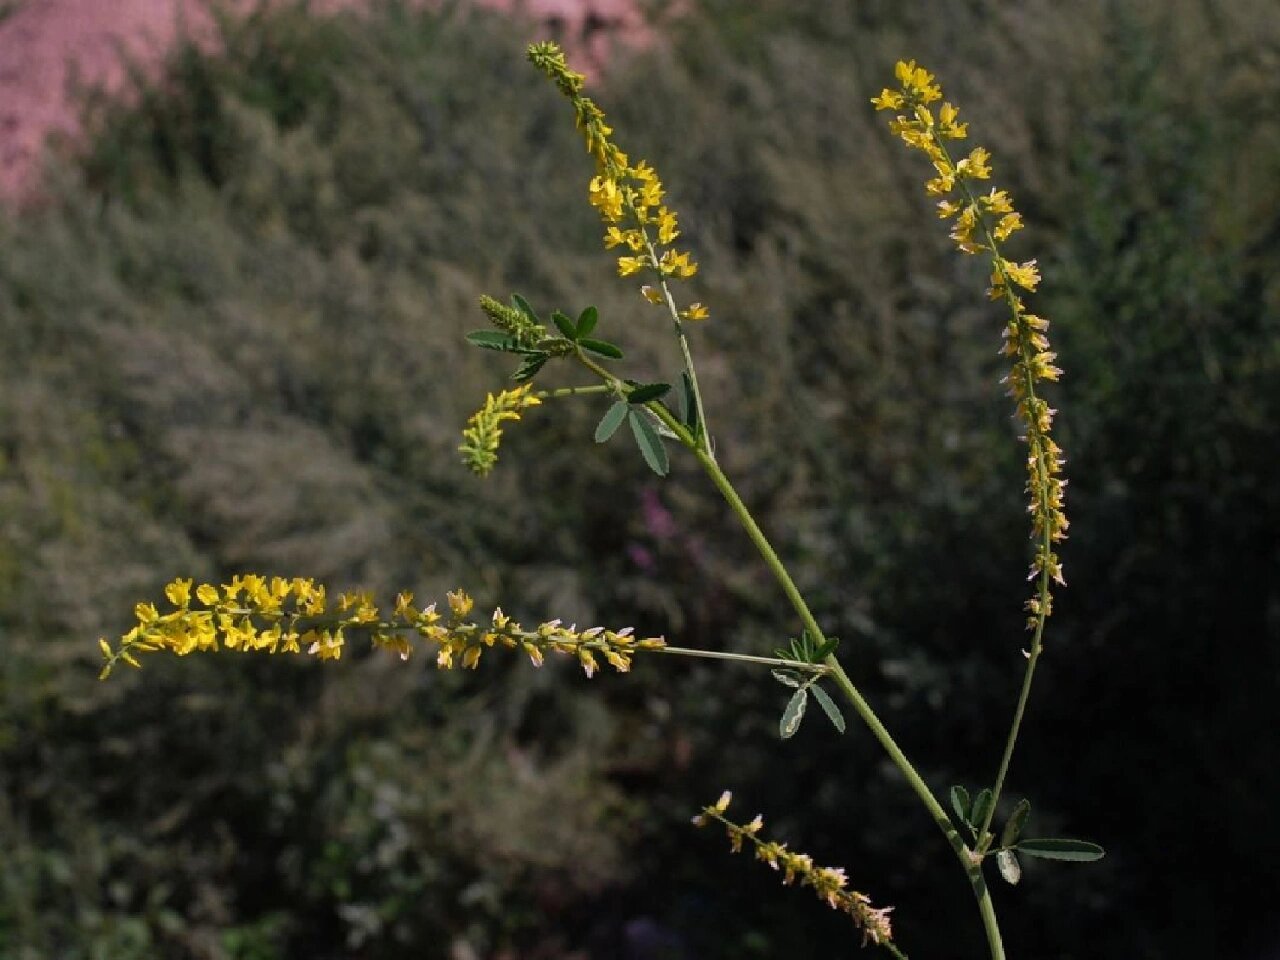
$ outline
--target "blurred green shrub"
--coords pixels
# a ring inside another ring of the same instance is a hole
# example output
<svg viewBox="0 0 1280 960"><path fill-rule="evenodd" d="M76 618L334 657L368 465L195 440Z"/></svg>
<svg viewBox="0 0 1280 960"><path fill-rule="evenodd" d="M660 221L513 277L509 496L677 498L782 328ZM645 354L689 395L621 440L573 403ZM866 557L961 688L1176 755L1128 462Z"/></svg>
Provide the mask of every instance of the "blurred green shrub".
<svg viewBox="0 0 1280 960"><path fill-rule="evenodd" d="M815 956L844 935L743 876L684 828L692 802L729 785L762 808L808 811L778 828L810 850L890 878L884 897L943 931L970 928L963 895L916 884L931 857L895 832L911 802L859 739L806 741L804 765L772 740L773 685L725 683L722 673L649 664L623 685L562 683L520 666L464 679L370 659L338 673L262 663L154 666L144 687L98 686L91 639L176 573L218 578L248 567L309 574L338 584L437 592L460 581L523 604L517 615L601 612L701 644L768 650L791 626L702 483L681 474L657 489L631 459L583 458L575 445L599 413L586 409L535 467L474 484L455 460L456 432L490 377L461 345L481 290L519 288L537 303L574 304L589 287L603 313L636 309L628 292L602 282L610 264L575 177L558 168L578 150L554 100L526 80L519 28L471 13L423 14L389 3L366 17L312 18L299 7L224 22L221 55L180 50L164 83L140 86L132 106L90 105L94 137L79 164L55 174L44 208L0 221L0 949L0 957L313 957L625 955L649 928L675 957ZM996 741L1013 694L1025 523L1008 491L1021 470L998 389L998 325L983 308L952 300L957 271L929 210L864 101L905 46L944 73L999 155L1045 259L1046 290L1065 365L1062 430L1075 520L1047 680L1014 781L1065 784L1041 805L1069 829L1082 817L1113 854L1089 891L1071 893L1046 874L1017 890L1056 925L1063 956L1186 957L1260 949L1280 834L1267 814L1280 763L1256 732L1273 728L1280 614L1276 461L1280 360L1280 28L1264 2L964 5L702 2L665 45L615 66L601 95L641 153L659 157L707 276L707 392L752 413L734 426L720 419L720 453L835 634L860 651L860 679L922 756L962 756ZM637 326L627 352L671 373L665 331ZM966 951L908 924L921 954ZM848 790L820 777L836 751L853 772ZM728 329L765 348L768 364L734 354ZM670 509L702 534L672 537L655 517ZM1205 885L1202 838L1211 836L1220 879ZM1010 949L1019 953L1019 912L1006 911ZM1222 744L1256 744L1225 766ZM1200 909L1168 910L1194 886ZM938 784L967 775L937 766Z"/></svg>

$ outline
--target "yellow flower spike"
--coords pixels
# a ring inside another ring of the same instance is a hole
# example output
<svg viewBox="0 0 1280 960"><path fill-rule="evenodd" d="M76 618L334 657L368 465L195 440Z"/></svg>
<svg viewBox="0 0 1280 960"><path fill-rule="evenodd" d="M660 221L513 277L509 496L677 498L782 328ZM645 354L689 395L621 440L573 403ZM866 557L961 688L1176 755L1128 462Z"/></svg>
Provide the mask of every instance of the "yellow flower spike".
<svg viewBox="0 0 1280 960"><path fill-rule="evenodd" d="M1028 484L1034 553L1030 578L1040 580L1028 625L1035 633L1031 648L1038 653L1046 616L1051 612L1050 581L1062 582L1061 564L1050 545L1063 537L1069 524L1062 510L1061 452L1049 435L1053 417L1035 393L1036 382L1057 380L1061 374L1044 333L1048 322L1029 314L1013 289L1035 290L1041 278L1035 259L1018 264L1004 257L999 247L1024 225L1006 190L994 188L980 195L974 184L992 177L990 152L979 146L957 161L951 159L943 139L960 139L967 135L967 125L959 122L957 109L949 103L940 104L936 121L926 105L942 97L933 76L910 60L894 66L900 90L885 90L872 101L878 109L894 110L896 115L889 125L891 132L928 157L937 174L926 182L927 193L942 197L937 209L940 219L955 218L950 235L961 253L989 255L992 262L991 299L1005 301L1010 311L1002 352L1013 361L1006 380L1017 403L1017 412L1026 429Z"/></svg>
<svg viewBox="0 0 1280 960"><path fill-rule="evenodd" d="M472 416L463 432L463 444L458 448L466 465L479 476L488 475L497 461L497 453L502 437L502 424L507 421L518 421L525 409L540 405L542 401L532 394L532 386L526 383L518 387L495 394L489 394L483 406Z"/></svg>
<svg viewBox="0 0 1280 960"><path fill-rule="evenodd" d="M810 856L788 850L785 844L762 840L757 836L765 823L759 814L749 824L739 825L724 817L732 795L726 790L716 804L704 807L693 819L694 825L703 826L712 820L723 824L732 852L740 852L745 842L753 844L756 858L782 873L784 885L797 881L813 890L815 895L833 909L846 913L863 932L864 941L888 947L896 956L902 956L892 941L891 908L874 908L865 894L847 889L848 883L846 872L841 868L815 866Z"/></svg>

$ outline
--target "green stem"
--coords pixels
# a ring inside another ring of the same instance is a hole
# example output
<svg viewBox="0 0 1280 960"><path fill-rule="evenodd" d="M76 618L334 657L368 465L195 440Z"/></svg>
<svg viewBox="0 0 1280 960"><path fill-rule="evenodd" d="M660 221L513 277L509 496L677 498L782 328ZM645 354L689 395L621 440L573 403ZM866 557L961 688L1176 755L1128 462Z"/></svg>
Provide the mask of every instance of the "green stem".
<svg viewBox="0 0 1280 960"><path fill-rule="evenodd" d="M656 647L646 652L687 656L697 658L718 659L790 669L820 675L830 674L830 669L827 665L777 658L762 657L730 652L678 647L667 645L662 647Z"/></svg>
<svg viewBox="0 0 1280 960"><path fill-rule="evenodd" d="M933 793L835 657L831 655L824 661L836 685L898 769L943 834L968 876L976 898L989 945L991 960L1004 960L1005 956L996 915L981 869L981 858L969 849ZM645 405L696 457L737 518L784 592L805 628L817 644L825 643L825 635L780 558L729 480L717 463L697 442L684 425L660 402L653 401ZM579 352L578 359L609 384L619 384L620 380Z"/></svg>
<svg viewBox="0 0 1280 960"><path fill-rule="evenodd" d="M1016 746L1029 697L1037 662L1042 651L1042 640L1050 603L1050 570L1046 563L1041 569L1037 589L1038 605L1032 642L1017 703L992 791L992 799L983 822L977 831L977 850L980 855L987 853L992 837L990 830ZM1047 558L1052 548L1051 510L1048 495L1050 474L1045 455L1045 437L1033 417L1027 421L1028 441L1034 455L1037 480L1035 494L1038 498L1044 528L1041 532L1041 549ZM1003 288L1003 296L1016 324L1022 315L1018 301L1013 291L1014 285L1005 268L997 241L989 226L978 199L967 179L961 177L958 183L968 203L979 212L979 221ZM934 134L933 141L951 168L956 166L942 139ZM1032 410L1038 400L1029 374L1025 384L1026 398ZM1020 358L1025 368L1030 369L1031 356L1024 337Z"/></svg>
<svg viewBox="0 0 1280 960"><path fill-rule="evenodd" d="M599 394L612 392L610 386L603 384L568 387L537 391L534 395L539 399L547 399L567 397L580 395Z"/></svg>

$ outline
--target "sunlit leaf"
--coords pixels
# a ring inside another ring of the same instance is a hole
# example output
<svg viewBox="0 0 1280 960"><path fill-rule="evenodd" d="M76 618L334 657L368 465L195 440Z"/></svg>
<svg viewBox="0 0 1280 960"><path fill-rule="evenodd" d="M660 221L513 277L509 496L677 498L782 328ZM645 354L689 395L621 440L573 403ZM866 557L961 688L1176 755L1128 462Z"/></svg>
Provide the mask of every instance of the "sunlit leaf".
<svg viewBox="0 0 1280 960"><path fill-rule="evenodd" d="M1003 879L1012 885L1016 885L1021 878L1021 866L1013 850L1000 850L997 855L997 866Z"/></svg>
<svg viewBox="0 0 1280 960"><path fill-rule="evenodd" d="M492 330L477 330L466 334L467 341L481 348L499 351L507 352L517 348L517 344L514 338L503 332Z"/></svg>
<svg viewBox="0 0 1280 960"><path fill-rule="evenodd" d="M846 729L846 724L842 714L837 705L819 685L813 684L810 689L830 721L839 733L843 734Z"/></svg>
<svg viewBox="0 0 1280 960"><path fill-rule="evenodd" d="M623 354L620 348L613 344L608 342L585 338L581 338L578 342L581 347L598 355L611 359L622 359Z"/></svg>
<svg viewBox="0 0 1280 960"><path fill-rule="evenodd" d="M619 400L612 404L601 419L595 431L594 437L595 443L604 443L614 434L627 415L629 407L627 403Z"/></svg>
<svg viewBox="0 0 1280 960"><path fill-rule="evenodd" d="M669 469L669 462L665 446L649 421L647 415L631 407L627 417L637 444L647 464L658 476L666 476Z"/></svg>
<svg viewBox="0 0 1280 960"><path fill-rule="evenodd" d="M554 310L551 317L555 325L560 331L565 338L571 341L576 341L578 338L576 325L569 317L559 310Z"/></svg>
<svg viewBox="0 0 1280 960"><path fill-rule="evenodd" d="M576 333L576 339L588 336L596 327L598 319L598 312L596 306L589 306L581 312L577 322Z"/></svg>
<svg viewBox="0 0 1280 960"><path fill-rule="evenodd" d="M782 715L779 726L780 734L783 739L789 738L797 732L803 719L807 702L807 690L802 687L793 694Z"/></svg>

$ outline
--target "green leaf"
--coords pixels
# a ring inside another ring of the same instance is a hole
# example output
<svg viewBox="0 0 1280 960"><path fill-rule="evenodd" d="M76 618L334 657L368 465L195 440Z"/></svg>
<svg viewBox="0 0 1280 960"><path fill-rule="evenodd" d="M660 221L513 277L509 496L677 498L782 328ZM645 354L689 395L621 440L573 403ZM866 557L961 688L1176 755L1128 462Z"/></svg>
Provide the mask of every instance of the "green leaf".
<svg viewBox="0 0 1280 960"><path fill-rule="evenodd" d="M969 814L970 808L970 797L966 788L960 785L953 785L950 789L950 800L952 807L960 821L966 824L970 822Z"/></svg>
<svg viewBox="0 0 1280 960"><path fill-rule="evenodd" d="M1106 853L1101 846L1087 841L1057 838L1052 839L1038 838L1020 841L1014 848L1028 856L1053 860L1065 861L1088 862L1100 860Z"/></svg>
<svg viewBox="0 0 1280 960"><path fill-rule="evenodd" d="M576 325L569 317L559 310L555 310L550 317L565 338L571 341L577 341L577 332Z"/></svg>
<svg viewBox="0 0 1280 960"><path fill-rule="evenodd" d="M596 427L596 443L603 443L610 438L627 417L627 404L621 400L615 400L612 406L604 412L604 416L600 418L600 422Z"/></svg>
<svg viewBox="0 0 1280 960"><path fill-rule="evenodd" d="M608 342L586 338L581 338L578 342L581 347L587 350L610 359L622 359L623 354L620 348L613 344Z"/></svg>
<svg viewBox="0 0 1280 960"><path fill-rule="evenodd" d="M1018 802L1003 829L1000 843L1001 847L1009 847L1015 844L1021 832L1031 808L1030 802L1025 798Z"/></svg>
<svg viewBox="0 0 1280 960"><path fill-rule="evenodd" d="M642 404L665 395L670 389L670 384L664 383L650 383L637 386L628 393L627 401L632 404Z"/></svg>
<svg viewBox="0 0 1280 960"><path fill-rule="evenodd" d="M520 383L532 380L549 359L549 355L542 353L535 353L526 357L512 376L513 380Z"/></svg>
<svg viewBox="0 0 1280 960"><path fill-rule="evenodd" d="M666 476L669 469L669 461L664 445L649 421L646 415L633 408L628 411L628 419L637 444L647 464L658 476Z"/></svg>
<svg viewBox="0 0 1280 960"><path fill-rule="evenodd" d="M575 340L587 336L593 331L597 324L598 320L598 312L596 306L589 306L580 313L577 323Z"/></svg>
<svg viewBox="0 0 1280 960"><path fill-rule="evenodd" d="M692 384L692 380L687 371L681 373L682 382L683 406L684 413L683 418L685 425L689 427L694 436L698 436L698 425L697 406Z"/></svg>
<svg viewBox="0 0 1280 960"><path fill-rule="evenodd" d="M993 802L993 795L991 789L983 788L974 799L969 822L976 830L980 829L985 821L991 809Z"/></svg>
<svg viewBox="0 0 1280 960"><path fill-rule="evenodd" d="M777 669L770 671L775 679L779 682L791 688L800 688L802 684L801 679L792 671Z"/></svg>
<svg viewBox="0 0 1280 960"><path fill-rule="evenodd" d="M836 704L824 690L815 683L810 688L815 697L830 721L839 733L843 734L846 729L845 721L841 712Z"/></svg>
<svg viewBox="0 0 1280 960"><path fill-rule="evenodd" d="M782 738L787 739L793 736L798 730L803 719L807 702L807 689L802 687L793 694L786 707L780 720L779 730Z"/></svg>
<svg viewBox="0 0 1280 960"><path fill-rule="evenodd" d="M466 334L467 341L481 348L505 352L511 351L517 348L517 344L514 338L503 332L492 330L477 330Z"/></svg>
<svg viewBox="0 0 1280 960"><path fill-rule="evenodd" d="M1012 885L1016 885L1021 878L1021 866L1013 850L1002 850L997 853L997 864L1000 874L1005 881Z"/></svg>
<svg viewBox="0 0 1280 960"><path fill-rule="evenodd" d="M542 321L525 298L518 294L513 294L512 299L513 305L528 317L532 322L541 324Z"/></svg>
<svg viewBox="0 0 1280 960"><path fill-rule="evenodd" d="M811 662L816 663L822 662L836 650L840 641L838 637L830 637L813 652Z"/></svg>

